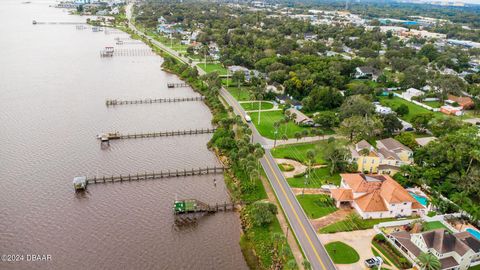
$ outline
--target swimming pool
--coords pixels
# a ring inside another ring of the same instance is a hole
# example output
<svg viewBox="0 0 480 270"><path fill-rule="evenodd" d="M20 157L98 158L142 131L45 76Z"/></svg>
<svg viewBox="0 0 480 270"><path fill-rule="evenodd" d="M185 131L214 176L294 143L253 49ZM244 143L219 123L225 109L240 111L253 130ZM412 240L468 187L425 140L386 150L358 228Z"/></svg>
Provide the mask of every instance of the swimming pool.
<svg viewBox="0 0 480 270"><path fill-rule="evenodd" d="M479 240L480 240L480 231L470 228L467 228L466 231L468 232L472 235Z"/></svg>
<svg viewBox="0 0 480 270"><path fill-rule="evenodd" d="M412 192L409 192L410 195L415 198L418 202L424 206L427 206L428 202L428 199L426 197L420 196Z"/></svg>

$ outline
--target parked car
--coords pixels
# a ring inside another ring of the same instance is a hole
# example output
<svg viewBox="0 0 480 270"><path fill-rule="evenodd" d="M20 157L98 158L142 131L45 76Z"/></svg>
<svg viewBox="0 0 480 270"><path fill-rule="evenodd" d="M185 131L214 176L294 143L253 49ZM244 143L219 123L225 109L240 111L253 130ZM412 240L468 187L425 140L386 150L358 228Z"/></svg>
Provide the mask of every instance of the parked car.
<svg viewBox="0 0 480 270"><path fill-rule="evenodd" d="M245 121L247 122L251 122L251 117L247 114L245 114Z"/></svg>
<svg viewBox="0 0 480 270"><path fill-rule="evenodd" d="M370 258L366 260L365 259L365 264L368 268L372 268L378 266L380 266L383 262L382 258L378 256L376 257Z"/></svg>

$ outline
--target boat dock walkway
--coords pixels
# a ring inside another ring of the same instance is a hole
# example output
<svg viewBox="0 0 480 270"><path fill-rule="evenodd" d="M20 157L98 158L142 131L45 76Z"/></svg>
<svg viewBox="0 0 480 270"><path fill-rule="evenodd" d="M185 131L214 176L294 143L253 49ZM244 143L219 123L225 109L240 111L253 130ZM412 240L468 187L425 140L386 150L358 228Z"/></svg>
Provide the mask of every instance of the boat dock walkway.
<svg viewBox="0 0 480 270"><path fill-rule="evenodd" d="M107 99L105 103L106 105L107 106L123 105L136 104L145 104L162 103L181 102L202 101L206 98L203 96L197 96L195 97L185 97L165 98L161 98L151 99L151 98L135 100L127 100Z"/></svg>
<svg viewBox="0 0 480 270"><path fill-rule="evenodd" d="M167 87L170 88L177 88L188 87L190 86L186 83L167 83Z"/></svg>
<svg viewBox="0 0 480 270"><path fill-rule="evenodd" d="M159 137L165 137L178 136L187 135L210 134L216 132L216 128L209 128L203 129L197 129L181 130L173 131L155 132L145 133L123 134L116 132L108 133L104 133L97 135L97 139L101 140L103 142L107 142L111 140L128 139L150 138Z"/></svg>
<svg viewBox="0 0 480 270"><path fill-rule="evenodd" d="M54 25L87 25L87 23L83 22L66 22L56 21L58 22L52 21L39 21L33 20L32 24L35 25L47 25L45 24Z"/></svg>
<svg viewBox="0 0 480 270"><path fill-rule="evenodd" d="M111 47L106 47L106 48L100 51L100 57L104 57L123 56L152 56L156 55L155 52L148 48L142 48L122 49L114 49Z"/></svg>
<svg viewBox="0 0 480 270"><path fill-rule="evenodd" d="M240 204L238 203L229 203L225 202L221 204L210 205L195 199L188 199L186 200L175 200L173 205L174 223L177 227L190 226L188 225L196 224L198 220L202 217L206 215L215 213L220 212L235 211Z"/></svg>
<svg viewBox="0 0 480 270"><path fill-rule="evenodd" d="M183 177L200 175L217 174L222 174L226 168L222 167L213 166L215 167L194 168L190 169L176 170L171 170L156 172L148 172L132 174L125 175L97 176L91 177L83 176L79 176L74 178L74 188L77 190L85 189L88 184L108 183L137 181L150 180L179 177Z"/></svg>

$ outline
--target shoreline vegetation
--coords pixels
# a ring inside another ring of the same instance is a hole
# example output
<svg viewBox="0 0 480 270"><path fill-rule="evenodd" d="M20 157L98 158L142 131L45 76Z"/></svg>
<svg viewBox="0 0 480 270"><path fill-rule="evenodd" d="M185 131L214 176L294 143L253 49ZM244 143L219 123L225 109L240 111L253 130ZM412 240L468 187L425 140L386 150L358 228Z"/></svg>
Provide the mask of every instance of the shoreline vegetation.
<svg viewBox="0 0 480 270"><path fill-rule="evenodd" d="M260 178L265 174L258 160L263 156L264 150L260 144L254 145L250 143L251 131L246 124L242 122L240 116L233 116L233 109L220 101L219 90L221 86L221 80L216 72L199 77L197 68L182 62L172 55L156 46L148 40L136 34L131 29L119 24L127 22L124 16L116 16L113 24L104 26L118 29L130 35L132 39L141 40L147 45L158 55L164 59L162 70L176 75L189 84L194 91L206 97L204 101L213 115L212 124L218 127L207 147L213 152L226 168L224 175L224 179L230 197L233 202L240 202L245 204L240 211L240 217L242 233L239 243L246 262L250 269L268 269L272 268L299 269L276 215L278 210L274 204L268 201L265 189ZM98 22L88 21L89 24L98 25Z"/></svg>

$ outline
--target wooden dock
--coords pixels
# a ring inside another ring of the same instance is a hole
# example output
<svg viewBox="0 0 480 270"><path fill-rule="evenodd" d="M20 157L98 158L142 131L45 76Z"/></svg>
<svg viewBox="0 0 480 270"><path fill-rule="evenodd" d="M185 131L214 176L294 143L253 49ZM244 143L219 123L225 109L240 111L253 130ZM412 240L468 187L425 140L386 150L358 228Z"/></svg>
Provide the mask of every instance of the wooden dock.
<svg viewBox="0 0 480 270"><path fill-rule="evenodd" d="M170 131L158 132L142 133L126 134L122 134L118 132L104 133L97 135L97 139L101 140L103 142L107 142L111 140L128 139L150 138L159 137L165 137L178 136L187 135L210 134L216 132L216 128L209 128L203 129L194 129L184 130Z"/></svg>
<svg viewBox="0 0 480 270"><path fill-rule="evenodd" d="M56 21L58 22L52 21L39 21L33 20L32 23L34 25L87 25L87 23L83 22L66 22Z"/></svg>
<svg viewBox="0 0 480 270"><path fill-rule="evenodd" d="M236 203L229 203L225 202L220 204L210 205L201 201L194 199L189 199L187 200L175 200L173 206L174 221L174 225L181 227L196 224L199 219L203 216L219 212L235 211L240 204Z"/></svg>
<svg viewBox="0 0 480 270"><path fill-rule="evenodd" d="M110 183L121 182L127 182L147 180L154 180L170 178L179 177L183 177L200 175L217 174L222 174L226 168L220 167L215 166L213 167L197 168L178 170L171 170L156 172L149 172L132 174L124 175L118 175L94 177L85 177L86 184Z"/></svg>
<svg viewBox="0 0 480 270"><path fill-rule="evenodd" d="M135 100L127 100L107 99L105 103L106 105L107 106L123 105L138 104L145 104L162 103L181 102L202 101L206 98L203 96L197 96L195 97L189 97L161 98L151 99L151 98Z"/></svg>
<svg viewBox="0 0 480 270"><path fill-rule="evenodd" d="M190 86L186 83L167 83L167 87L170 88L177 88L188 87Z"/></svg>

